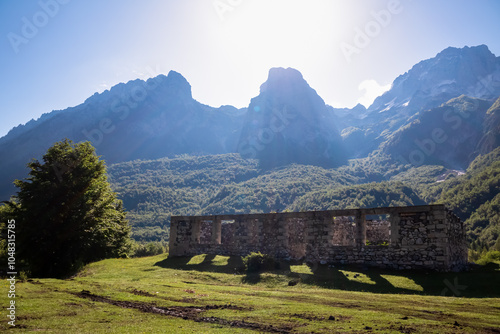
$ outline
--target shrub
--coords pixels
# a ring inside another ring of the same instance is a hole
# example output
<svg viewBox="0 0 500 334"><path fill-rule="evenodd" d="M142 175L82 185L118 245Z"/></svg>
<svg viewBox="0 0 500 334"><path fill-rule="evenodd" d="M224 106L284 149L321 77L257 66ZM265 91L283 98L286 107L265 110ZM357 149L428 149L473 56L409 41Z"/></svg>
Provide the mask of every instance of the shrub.
<svg viewBox="0 0 500 334"><path fill-rule="evenodd" d="M152 256L164 253L165 252L165 248L161 242L150 242L146 244L143 244L137 243L134 250L132 257L143 257Z"/></svg>
<svg viewBox="0 0 500 334"><path fill-rule="evenodd" d="M500 262L500 251L496 251L493 250L489 251L480 257L476 262L477 264L484 265L491 262Z"/></svg>
<svg viewBox="0 0 500 334"><path fill-rule="evenodd" d="M253 273L267 270L271 270L275 269L276 264L274 258L269 255L258 252L253 252L248 255L242 258L245 269L248 273Z"/></svg>
<svg viewBox="0 0 500 334"><path fill-rule="evenodd" d="M20 271L19 276L19 281L24 282L26 282L28 280L28 276L29 276L27 272L23 271Z"/></svg>

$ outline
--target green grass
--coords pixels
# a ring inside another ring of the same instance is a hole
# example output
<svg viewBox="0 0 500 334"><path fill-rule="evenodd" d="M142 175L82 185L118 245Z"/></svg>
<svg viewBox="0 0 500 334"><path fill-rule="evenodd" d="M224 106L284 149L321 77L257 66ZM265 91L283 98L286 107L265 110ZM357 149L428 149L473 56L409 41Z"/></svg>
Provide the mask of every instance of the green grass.
<svg viewBox="0 0 500 334"><path fill-rule="evenodd" d="M13 332L86 333L332 333L500 333L500 272L498 264L462 273L395 272L353 267L310 267L300 264L281 264L280 269L255 275L245 275L241 269L241 259L236 257L201 255L190 258L166 259L166 255L145 258L104 260L87 266L78 276L66 280L40 279L16 283L17 328L10 328L4 314L8 301L6 280L2 280L0 300L2 307L2 319L0 329ZM298 283L289 287L289 282ZM169 315L161 314L166 309Z"/></svg>

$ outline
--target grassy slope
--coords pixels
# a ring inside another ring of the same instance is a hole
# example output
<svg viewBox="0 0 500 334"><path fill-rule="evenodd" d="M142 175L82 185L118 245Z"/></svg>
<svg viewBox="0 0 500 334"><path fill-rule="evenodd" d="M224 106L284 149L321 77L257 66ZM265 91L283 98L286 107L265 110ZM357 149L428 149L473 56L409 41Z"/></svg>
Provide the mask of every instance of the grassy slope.
<svg viewBox="0 0 500 334"><path fill-rule="evenodd" d="M382 333L494 333L500 329L500 290L497 284L500 278L499 265L481 271L455 274L389 272L348 268L308 267L304 265L290 266L274 272L249 277L234 270L242 264L239 258L200 255L192 258L165 259L165 254L160 256L137 259L118 259L106 260L89 265L77 277L67 280L42 279L17 284L17 328L9 331L17 332L47 331L53 333L253 333L261 332L296 333L368 332L375 331ZM0 303L7 306L7 282L2 280ZM91 294L109 302L95 301L77 293L87 289ZM162 308L170 312L181 312L174 316L154 313ZM181 313L186 311L199 313L184 320ZM0 330L9 328L3 315ZM288 281L298 281L296 286L288 286ZM463 297L452 297L454 292L450 287ZM230 326L238 323L246 328ZM134 308L138 305L147 312Z"/></svg>

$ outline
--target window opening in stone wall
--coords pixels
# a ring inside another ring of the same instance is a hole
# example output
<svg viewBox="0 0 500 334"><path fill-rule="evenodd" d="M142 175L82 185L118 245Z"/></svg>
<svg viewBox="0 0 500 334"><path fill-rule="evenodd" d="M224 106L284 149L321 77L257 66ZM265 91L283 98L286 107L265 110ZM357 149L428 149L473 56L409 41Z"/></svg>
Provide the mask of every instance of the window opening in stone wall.
<svg viewBox="0 0 500 334"><path fill-rule="evenodd" d="M202 220L200 223L200 244L210 244L212 240L212 229L213 221L211 220Z"/></svg>
<svg viewBox="0 0 500 334"><path fill-rule="evenodd" d="M366 233L366 245L371 246L390 246L390 214L384 214L382 215L365 215Z"/></svg>
<svg viewBox="0 0 500 334"><path fill-rule="evenodd" d="M234 239L234 226L235 220L222 220L221 223L221 244L227 245L233 243Z"/></svg>
<svg viewBox="0 0 500 334"><path fill-rule="evenodd" d="M339 216L333 217L332 234L332 246L355 246L355 237L356 225L354 216Z"/></svg>

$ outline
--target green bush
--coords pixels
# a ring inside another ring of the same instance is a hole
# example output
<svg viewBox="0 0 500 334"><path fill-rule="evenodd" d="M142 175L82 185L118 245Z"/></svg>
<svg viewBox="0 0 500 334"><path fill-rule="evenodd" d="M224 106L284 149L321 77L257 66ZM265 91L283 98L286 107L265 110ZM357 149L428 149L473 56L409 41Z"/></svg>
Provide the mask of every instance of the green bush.
<svg viewBox="0 0 500 334"><path fill-rule="evenodd" d="M496 251L492 250L487 252L479 258L476 262L476 263L481 265L485 265L491 262L500 262L500 251Z"/></svg>
<svg viewBox="0 0 500 334"><path fill-rule="evenodd" d="M166 250L166 246L165 246L160 242L150 242L146 244L136 243L136 245L133 252L132 257L143 257L152 256L164 253Z"/></svg>
<svg viewBox="0 0 500 334"><path fill-rule="evenodd" d="M248 255L242 258L245 269L248 273L254 273L263 271L267 270L271 270L275 269L276 265L274 258L269 255L258 252L253 252Z"/></svg>

